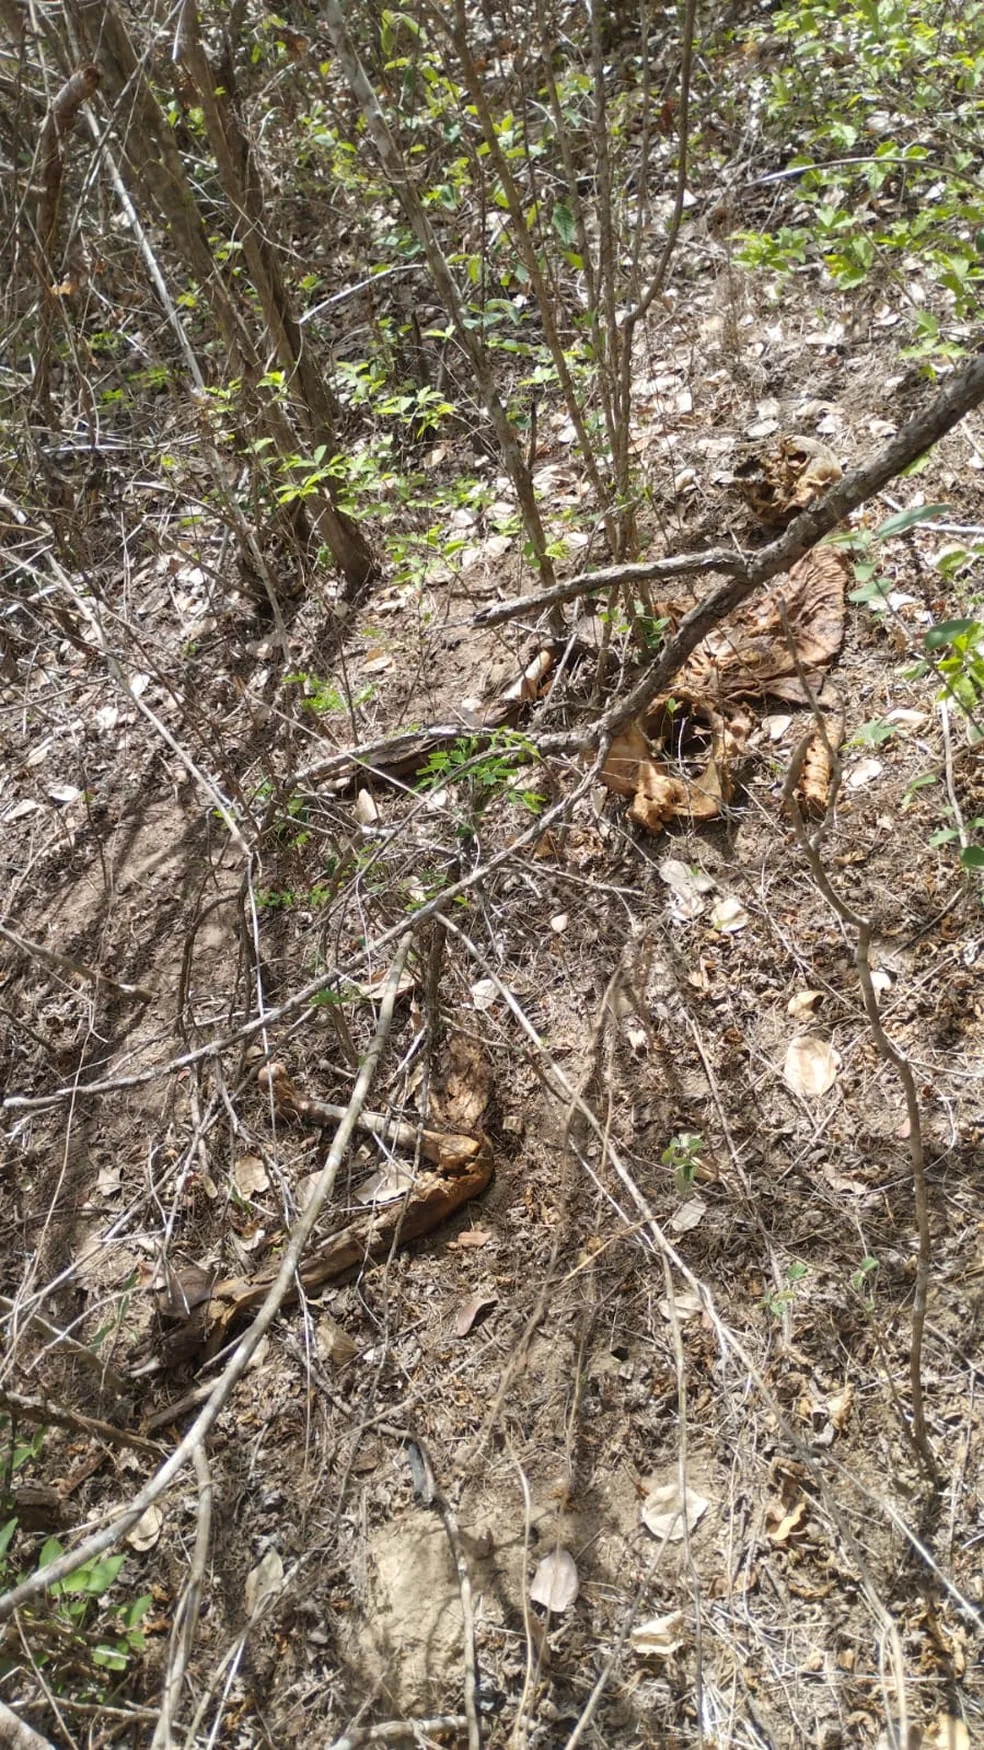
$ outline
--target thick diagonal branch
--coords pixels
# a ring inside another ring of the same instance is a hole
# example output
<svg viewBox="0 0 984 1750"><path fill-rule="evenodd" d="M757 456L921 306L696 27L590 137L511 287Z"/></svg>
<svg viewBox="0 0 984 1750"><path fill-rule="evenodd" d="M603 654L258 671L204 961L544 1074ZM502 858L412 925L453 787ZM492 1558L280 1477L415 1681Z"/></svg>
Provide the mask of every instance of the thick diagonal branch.
<svg viewBox="0 0 984 1750"><path fill-rule="evenodd" d="M622 725L643 712L656 696L667 690L684 662L706 636L756 590L790 568L853 511L875 495L944 436L984 398L984 355L978 355L952 378L875 456L843 477L816 506L798 516L781 537L749 559L742 573L713 588L683 619L677 631L634 687L582 732L575 745L579 750L596 749L613 736ZM540 753L573 751L570 732L540 735L536 741ZM608 568L609 576L619 568Z"/></svg>

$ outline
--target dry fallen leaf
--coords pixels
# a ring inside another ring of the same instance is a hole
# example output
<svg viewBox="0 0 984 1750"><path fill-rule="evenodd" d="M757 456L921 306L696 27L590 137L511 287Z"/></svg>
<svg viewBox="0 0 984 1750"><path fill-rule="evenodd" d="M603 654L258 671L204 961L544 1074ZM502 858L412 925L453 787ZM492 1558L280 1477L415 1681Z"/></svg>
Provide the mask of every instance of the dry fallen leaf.
<svg viewBox="0 0 984 1750"><path fill-rule="evenodd" d="M233 1168L233 1177L238 1191L245 1198L266 1190L269 1186L269 1178L262 1159L254 1155L246 1155L237 1160Z"/></svg>
<svg viewBox="0 0 984 1750"><path fill-rule="evenodd" d="M260 1561L247 1576L245 1584L245 1600L247 1615L250 1619L255 1615L263 1601L280 1590L284 1576L284 1567L281 1557L275 1549L271 1547L265 1552Z"/></svg>
<svg viewBox="0 0 984 1750"><path fill-rule="evenodd" d="M498 1301L498 1294L493 1290L479 1290L470 1295L461 1305L456 1316L454 1328L456 1337L463 1338L469 1334L482 1314L496 1305Z"/></svg>
<svg viewBox="0 0 984 1750"><path fill-rule="evenodd" d="M465 1229L454 1239L449 1242L449 1246L459 1249L469 1249L483 1247L492 1239L491 1231L479 1229Z"/></svg>
<svg viewBox="0 0 984 1750"><path fill-rule="evenodd" d="M369 789L363 788L358 791L354 806L355 818L360 827L367 828L376 824L379 819L379 809Z"/></svg>
<svg viewBox="0 0 984 1750"><path fill-rule="evenodd" d="M777 1546L783 1545L798 1531L802 1531L807 1509L805 1500L801 1498L788 1513L784 1515L774 1530L770 1532L770 1541Z"/></svg>
<svg viewBox="0 0 984 1750"><path fill-rule="evenodd" d="M707 1205L698 1195L685 1201L671 1218L669 1225L675 1233L681 1234L691 1231L700 1223L707 1211Z"/></svg>
<svg viewBox="0 0 984 1750"><path fill-rule="evenodd" d="M820 1096L828 1092L836 1080L841 1060L835 1049L826 1041L813 1034L803 1034L793 1039L787 1050L783 1067L783 1078L792 1091L801 1095Z"/></svg>
<svg viewBox="0 0 984 1750"><path fill-rule="evenodd" d="M854 789L863 787L874 781L881 773L883 769L883 763L875 758L867 758L862 760L847 773L846 783L849 788Z"/></svg>
<svg viewBox="0 0 984 1750"><path fill-rule="evenodd" d="M126 1541L135 1551L142 1552L150 1549L158 1542L164 1522L164 1513L158 1504L152 1503L145 1511L126 1537Z"/></svg>
<svg viewBox="0 0 984 1750"><path fill-rule="evenodd" d="M709 920L712 927L721 933L730 934L735 933L745 928L749 921L748 913L736 895L725 895L712 909Z"/></svg>
<svg viewBox="0 0 984 1750"><path fill-rule="evenodd" d="M674 1296L673 1304L678 1320L683 1322L700 1313L702 1306L700 1295L696 1291L688 1289L683 1289L676 1292ZM663 1298L658 1302L659 1311L665 1320L670 1321L670 1304L667 1298Z"/></svg>
<svg viewBox="0 0 984 1750"><path fill-rule="evenodd" d="M681 1498L679 1482L673 1481L650 1489L643 1503L641 1511L642 1522L652 1534L669 1542L680 1542L685 1536L684 1515L686 1511L686 1528L692 1532L710 1504L707 1498L688 1488L684 1504Z"/></svg>
<svg viewBox="0 0 984 1750"><path fill-rule="evenodd" d="M702 871L693 869L677 858L666 858L658 866L657 871L664 883L669 886L674 896L673 911L682 918L691 919L698 917L705 909L704 895L713 890L716 884L713 879Z"/></svg>
<svg viewBox="0 0 984 1750"><path fill-rule="evenodd" d="M481 1011L490 1009L498 998L499 992L497 983L492 978L485 978L474 982L470 988L472 1000L475 1009Z"/></svg>
<svg viewBox="0 0 984 1750"><path fill-rule="evenodd" d="M667 1658L677 1651L682 1643L682 1630L685 1619L683 1610L674 1610L660 1617L649 1619L634 1626L631 1632L631 1643L634 1650L642 1657Z"/></svg>
<svg viewBox="0 0 984 1750"><path fill-rule="evenodd" d="M406 1196L414 1187L415 1177L413 1169L395 1160L371 1175L359 1188L355 1200L361 1204L386 1204Z"/></svg>
<svg viewBox="0 0 984 1750"><path fill-rule="evenodd" d="M814 990L804 989L794 993L787 1005L787 1012L791 1018L799 1020L806 1019L813 1014L822 998L822 992Z"/></svg>
<svg viewBox="0 0 984 1750"><path fill-rule="evenodd" d="M315 1344L319 1357L340 1368L353 1359L358 1352L358 1347L341 1325L330 1314L323 1313L318 1320L315 1336Z"/></svg>
<svg viewBox="0 0 984 1750"><path fill-rule="evenodd" d="M577 1598L579 1591L579 1580L575 1560L566 1549L556 1549L540 1561L530 1587L530 1600L555 1613L564 1613Z"/></svg>

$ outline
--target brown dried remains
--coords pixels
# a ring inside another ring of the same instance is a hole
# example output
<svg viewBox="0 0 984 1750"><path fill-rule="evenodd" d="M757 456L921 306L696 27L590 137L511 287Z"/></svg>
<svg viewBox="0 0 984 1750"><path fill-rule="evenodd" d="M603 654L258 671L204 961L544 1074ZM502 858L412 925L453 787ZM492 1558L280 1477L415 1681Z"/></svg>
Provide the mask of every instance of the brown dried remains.
<svg viewBox="0 0 984 1750"><path fill-rule="evenodd" d="M632 798L628 817L654 834L679 815L692 820L715 818L734 795L734 769L743 754L753 720L737 701L769 695L804 704L823 690L829 738L835 747L843 734L843 712L824 671L842 645L846 562L837 550L818 547L802 560L769 592L745 604L697 647L674 681L672 692L654 699L643 720L631 723L614 739L601 776L609 789ZM829 782L829 763L819 736L803 767L810 775L809 807L823 807ZM672 606L660 609L674 622L682 611ZM780 603L791 634L792 648L783 625Z"/></svg>

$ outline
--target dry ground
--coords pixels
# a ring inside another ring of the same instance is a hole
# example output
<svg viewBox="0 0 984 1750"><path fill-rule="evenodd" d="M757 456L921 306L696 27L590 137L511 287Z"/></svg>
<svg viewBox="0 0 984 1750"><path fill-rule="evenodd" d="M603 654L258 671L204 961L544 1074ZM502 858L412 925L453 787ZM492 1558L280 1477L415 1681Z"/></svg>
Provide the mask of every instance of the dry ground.
<svg viewBox="0 0 984 1750"><path fill-rule="evenodd" d="M938 1483L924 1477L908 1433L915 1220L903 1087L876 1050L859 994L852 934L825 902L779 807L802 710L767 704L726 820L652 839L627 824L623 802L590 785L547 841L509 795L374 784L371 817L348 791L311 784L291 811L279 782L354 737L348 714L307 712L253 608L215 587L181 539L112 586L102 620L154 720L117 691L87 627L78 645L51 633L5 688L4 918L20 937L107 975L96 983L8 941L2 950L6 1156L2 1179L7 1386L173 1445L192 1411L162 1415L218 1370L162 1348L153 1291L166 1265L245 1277L275 1257L325 1149L319 1133L276 1117L255 1078L265 1052L282 1059L306 1094L346 1103L392 949L378 944L449 878L466 879L522 839L440 922L422 924L370 1107L450 1124L482 1106L496 1171L489 1191L427 1237L282 1312L206 1442L215 1513L182 1725L197 1745L327 1744L350 1724L461 1714L465 1665L459 1579L445 1523L415 1492L408 1438L421 1443L456 1517L474 1605L479 1715L487 1745L768 1746L873 1746L904 1707L926 1746L984 1739L978 1336L981 1302L982 1036L980 887L929 841L955 798L967 820L983 813L979 765L956 718L945 739L933 681L909 673L926 624L963 606L930 562L945 536L920 530L884 554L901 604L884 622L853 605L835 678L847 705L846 782L822 850L839 894L873 919L884 1025L917 1074L930 1197L932 1276L923 1377ZM838 339L836 301L775 313L741 292L738 354L722 338L734 275L709 296L698 368L688 326L665 313L651 330L639 444L653 486L652 551L755 533L723 478L750 425L822 431L846 463L866 453L923 393L873 321ZM339 627L329 594L294 605L287 672L315 674L360 697L360 740L435 721L514 674L537 645L533 627L478 633L473 609L524 587L515 547L491 557L478 526L469 567L412 595L384 588ZM153 1595L148 1653L104 1693L117 1712L83 1710L84 1683L31 1670L32 1620L6 1642L6 1697L56 1743L148 1743L200 1505L189 1468L128 1556L115 1596ZM50 1521L18 1535L14 1567L28 1569L53 1525L65 1541L135 1494L159 1460L52 1421L38 1457L16 1480L59 1490ZM960 525L980 521L980 417L944 442L928 474L898 484L898 503L943 499ZM707 1505L685 1539L659 1539L641 1519L652 1489L681 1475ZM806 1029L835 1047L837 1078L824 1095L796 1094L782 1077L789 1040ZM528 1594L539 1561L562 1547L576 1562L579 1596L550 1617ZM582 718L593 677L579 670L525 720L530 732ZM259 825L249 870L187 759ZM318 1231L338 1225L379 1151L359 1143ZM578 789L584 769L560 760L525 775L552 802ZM32 1307L98 1352L94 1372L26 1322ZM689 909L665 880L667 858L704 873L714 885ZM663 1151L684 1134L700 1138L694 1184L679 1190ZM577 494L574 462L548 428L537 463ZM291 1004L297 990L336 967L347 975L339 1002ZM887 718L894 733L874 747L851 742L860 725ZM739 929L714 927L716 901L737 900ZM244 1043L236 1029L269 1011L275 1018ZM453 1724L427 1741L465 1742Z"/></svg>

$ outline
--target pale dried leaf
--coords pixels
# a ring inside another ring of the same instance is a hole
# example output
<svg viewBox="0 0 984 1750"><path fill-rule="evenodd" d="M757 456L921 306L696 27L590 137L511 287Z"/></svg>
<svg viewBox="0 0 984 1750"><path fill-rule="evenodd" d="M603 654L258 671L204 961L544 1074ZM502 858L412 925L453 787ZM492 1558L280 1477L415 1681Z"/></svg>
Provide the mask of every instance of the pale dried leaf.
<svg viewBox="0 0 984 1750"><path fill-rule="evenodd" d="M777 742L784 736L791 725L793 720L791 715L785 714L770 714L762 718L762 727L772 742Z"/></svg>
<svg viewBox="0 0 984 1750"><path fill-rule="evenodd" d="M693 1230L702 1220L707 1211L707 1204L698 1196L694 1196L683 1203L671 1218L669 1225L675 1233L682 1234Z"/></svg>
<svg viewBox="0 0 984 1750"><path fill-rule="evenodd" d="M47 794L52 801L61 804L69 804L78 800L83 794L82 790L75 785L67 784L59 784L48 787Z"/></svg>
<svg viewBox="0 0 984 1750"><path fill-rule="evenodd" d="M749 916L742 903L736 895L725 895L716 903L711 912L709 920L713 928L721 933L732 934L744 929L749 921Z"/></svg>
<svg viewBox="0 0 984 1750"><path fill-rule="evenodd" d="M700 1313L702 1306L700 1295L695 1290L683 1289L674 1294L673 1306L679 1321L684 1322ZM659 1312L669 1322L671 1315L669 1300L665 1297L658 1302Z"/></svg>
<svg viewBox="0 0 984 1750"><path fill-rule="evenodd" d="M539 1563L530 1588L530 1600L555 1613L564 1613L577 1598L579 1591L579 1579L574 1558L566 1549L559 1549L550 1553Z"/></svg>
<svg viewBox="0 0 984 1750"><path fill-rule="evenodd" d="M448 1245L461 1249L476 1249L487 1245L492 1237L491 1231L479 1229L466 1229L459 1234L456 1239L450 1241Z"/></svg>
<svg viewBox="0 0 984 1750"><path fill-rule="evenodd" d="M862 760L847 773L846 780L847 786L852 789L864 787L874 781L883 771L883 761L870 757Z"/></svg>
<svg viewBox="0 0 984 1750"><path fill-rule="evenodd" d="M315 1337L316 1349L321 1359L329 1361L337 1367L342 1367L352 1360L358 1352L358 1347L341 1325L330 1314L322 1314L318 1320Z"/></svg>
<svg viewBox="0 0 984 1750"><path fill-rule="evenodd" d="M787 1542L792 1535L803 1529L803 1525L806 1515L806 1502L801 1498L788 1513L783 1516L774 1530L770 1532L770 1541L777 1546L781 1546Z"/></svg>
<svg viewBox="0 0 984 1750"><path fill-rule="evenodd" d="M362 1204L386 1204L405 1197L415 1183L414 1171L400 1162L393 1161L373 1174L358 1190L356 1200Z"/></svg>
<svg viewBox="0 0 984 1750"><path fill-rule="evenodd" d="M822 998L822 992L814 990L804 989L794 993L787 1005L787 1012L790 1017L798 1020L807 1018L812 1015Z"/></svg>
<svg viewBox="0 0 984 1750"><path fill-rule="evenodd" d="M700 1295L691 1288L680 1288L672 1298L678 1320L682 1323L700 1312ZM669 1324L669 1300L665 1299L659 1301L660 1311Z"/></svg>
<svg viewBox="0 0 984 1750"><path fill-rule="evenodd" d="M481 1011L490 1009L498 998L499 993L498 986L492 978L484 978L473 983L470 988L473 1005L475 1009Z"/></svg>
<svg viewBox="0 0 984 1750"><path fill-rule="evenodd" d="M567 928L569 920L569 914L564 912L553 915L549 921L551 930L557 934L562 934Z"/></svg>
<svg viewBox="0 0 984 1750"><path fill-rule="evenodd" d="M631 1634L631 1643L634 1651L642 1657L653 1658L668 1658L677 1651L682 1644L682 1632L685 1619L683 1610L674 1610L664 1615L641 1622L633 1627Z"/></svg>
<svg viewBox="0 0 984 1750"><path fill-rule="evenodd" d="M682 1541L685 1534L684 1511L686 1515L686 1528L693 1532L711 1502L694 1490L686 1489L685 1503L681 1498L679 1482L675 1480L650 1489L643 1503L641 1511L642 1522L653 1535L671 1542Z"/></svg>
<svg viewBox="0 0 984 1750"><path fill-rule="evenodd" d="M363 788L358 791L354 806L354 812L355 818L360 827L367 828L376 824L379 819L379 811L372 793L367 788Z"/></svg>
<svg viewBox="0 0 984 1750"><path fill-rule="evenodd" d="M155 1546L160 1537L164 1522L164 1514L162 1508L156 1503L152 1503L144 1512L126 1537L126 1541L135 1551L142 1552L148 1550Z"/></svg>
<svg viewBox="0 0 984 1750"><path fill-rule="evenodd" d="M828 1092L836 1080L841 1060L839 1054L828 1042L813 1034L804 1034L793 1039L787 1050L783 1067L783 1077L790 1089L800 1095L818 1097Z"/></svg>
<svg viewBox="0 0 984 1750"><path fill-rule="evenodd" d="M294 1188L294 1197L299 1212L304 1212L313 1197L321 1176L319 1172L315 1171L304 1175L299 1178Z"/></svg>
<svg viewBox="0 0 984 1750"><path fill-rule="evenodd" d="M260 1561L247 1576L245 1584L245 1600L247 1616L252 1618L266 1598L275 1594L280 1590L284 1576L284 1565L278 1552L272 1547L265 1552Z"/></svg>
<svg viewBox="0 0 984 1750"><path fill-rule="evenodd" d="M677 858L666 858L657 867L657 871L664 883L669 886L674 896L676 910L680 916L689 919L699 917L705 909L704 895L712 891L716 884L712 878L701 871L692 869Z"/></svg>
<svg viewBox="0 0 984 1750"><path fill-rule="evenodd" d="M383 969L369 981L355 981L349 986L344 987L343 996L346 1001L355 996L366 999L370 999L380 996L388 980L388 969ZM398 978L396 994L400 996L415 988L416 981L414 973L410 970L405 968Z"/></svg>
<svg viewBox="0 0 984 1750"><path fill-rule="evenodd" d="M246 1199L269 1188L269 1176L261 1158L254 1155L246 1155L237 1160L233 1168L233 1177L238 1191Z"/></svg>

